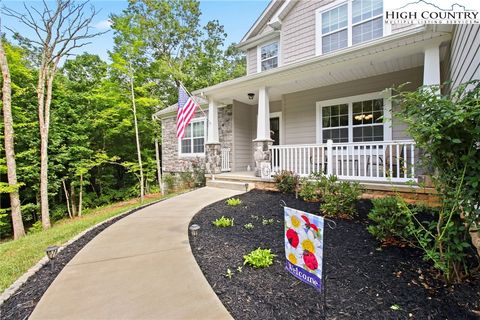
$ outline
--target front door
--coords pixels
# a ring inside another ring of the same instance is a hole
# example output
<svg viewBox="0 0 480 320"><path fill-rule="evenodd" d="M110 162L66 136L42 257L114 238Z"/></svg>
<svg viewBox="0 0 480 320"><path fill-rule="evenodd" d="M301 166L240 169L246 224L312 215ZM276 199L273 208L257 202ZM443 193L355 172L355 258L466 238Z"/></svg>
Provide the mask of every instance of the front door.
<svg viewBox="0 0 480 320"><path fill-rule="evenodd" d="M273 141L273 145L279 145L280 135L280 118L278 117L273 117L271 118L270 119L270 136Z"/></svg>

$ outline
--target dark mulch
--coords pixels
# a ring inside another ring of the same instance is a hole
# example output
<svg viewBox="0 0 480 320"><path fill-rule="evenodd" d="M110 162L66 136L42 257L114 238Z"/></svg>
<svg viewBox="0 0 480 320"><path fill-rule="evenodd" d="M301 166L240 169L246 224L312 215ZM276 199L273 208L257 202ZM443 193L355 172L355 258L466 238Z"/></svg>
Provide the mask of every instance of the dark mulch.
<svg viewBox="0 0 480 320"><path fill-rule="evenodd" d="M23 284L16 293L4 302L0 307L0 320L27 319L33 311L39 301L50 285L65 266L80 250L101 232L119 220L139 210L139 208L118 216L107 222L91 230L58 253L54 265L53 270L50 264L46 264ZM156 203L154 202L148 205Z"/></svg>
<svg viewBox="0 0 480 320"><path fill-rule="evenodd" d="M201 226L200 235L190 241L195 258L213 289L234 318L239 319L456 319L478 319L473 311L480 311L480 278L474 278L460 285L444 286L440 280L436 279L429 263L422 260L421 253L415 249L394 247L380 248L379 243L366 232L366 215L372 204L368 201L358 201L358 217L354 220L336 220L337 226L334 230L326 228L324 242L324 277L326 281L326 294L320 294L313 288L297 280L284 269L283 211L279 201L284 200L288 206L313 213L319 213L319 205L296 200L292 195L254 190L238 197L244 202L238 207L229 207L222 200L205 208L191 220ZM242 256L259 247L270 248L277 255L274 265L265 269L258 270L245 266L241 273L235 269L243 264ZM235 224L233 228L216 228L211 222L222 215L233 217ZM274 224L262 225L262 218L274 219ZM242 226L247 223L254 223L254 230L247 230ZM228 267L235 273L231 279L225 276ZM391 310L395 304L401 310Z"/></svg>

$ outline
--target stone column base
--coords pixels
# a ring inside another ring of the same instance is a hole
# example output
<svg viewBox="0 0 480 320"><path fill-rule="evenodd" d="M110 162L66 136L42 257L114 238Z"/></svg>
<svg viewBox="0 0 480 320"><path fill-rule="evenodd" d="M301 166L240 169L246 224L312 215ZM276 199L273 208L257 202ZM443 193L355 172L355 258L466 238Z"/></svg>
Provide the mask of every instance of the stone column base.
<svg viewBox="0 0 480 320"><path fill-rule="evenodd" d="M205 143L206 159L206 163L207 173L209 173L216 174L221 173L221 144L219 143L207 143L206 145Z"/></svg>
<svg viewBox="0 0 480 320"><path fill-rule="evenodd" d="M273 140L267 139L269 140L253 140L254 157L255 163L255 176L260 177L262 176L261 172L262 164L263 162L265 164L270 163L271 157L269 146L273 145Z"/></svg>

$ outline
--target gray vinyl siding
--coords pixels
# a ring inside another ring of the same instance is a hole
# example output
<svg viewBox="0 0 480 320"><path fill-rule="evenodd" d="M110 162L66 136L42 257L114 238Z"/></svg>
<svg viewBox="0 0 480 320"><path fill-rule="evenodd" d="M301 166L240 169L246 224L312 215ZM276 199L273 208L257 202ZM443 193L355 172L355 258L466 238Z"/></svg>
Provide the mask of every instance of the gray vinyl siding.
<svg viewBox="0 0 480 320"><path fill-rule="evenodd" d="M358 80L289 94L284 96L284 118L285 144L309 144L316 143L316 102L321 101L375 92L380 92L387 88L410 82L404 89L413 90L422 85L423 75L423 68L420 67ZM400 121L397 117L393 117L392 126L392 140L399 140L409 139L406 129L406 125ZM399 106L393 106L393 113L398 112Z"/></svg>
<svg viewBox="0 0 480 320"><path fill-rule="evenodd" d="M257 73L257 50L255 46L254 48L248 49L247 52L247 64L248 68L247 70L247 74L250 74Z"/></svg>
<svg viewBox="0 0 480 320"><path fill-rule="evenodd" d="M252 106L236 101L233 102L233 113L234 133L233 137L234 141L233 156L233 171L246 171L248 164L253 168L252 140L254 139L254 134L253 127L255 127L252 118L255 113Z"/></svg>
<svg viewBox="0 0 480 320"><path fill-rule="evenodd" d="M456 25L453 35L451 46L449 69L449 77L452 82L450 86L455 87L462 83L476 79L480 79L480 25L476 24L466 24L462 25Z"/></svg>
<svg viewBox="0 0 480 320"><path fill-rule="evenodd" d="M301 0L296 4L283 20L281 34L281 53L282 65L284 65L315 56L315 50L316 32L315 28L316 22L316 10L326 5L330 4L334 0ZM397 24L392 26L392 33L401 32L413 27L412 25L401 25Z"/></svg>

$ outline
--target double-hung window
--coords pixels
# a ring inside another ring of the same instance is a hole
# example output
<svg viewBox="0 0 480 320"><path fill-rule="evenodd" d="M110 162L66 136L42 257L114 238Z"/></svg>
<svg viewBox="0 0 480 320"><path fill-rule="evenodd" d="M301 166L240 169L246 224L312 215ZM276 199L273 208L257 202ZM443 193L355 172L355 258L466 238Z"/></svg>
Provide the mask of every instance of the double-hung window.
<svg viewBox="0 0 480 320"><path fill-rule="evenodd" d="M327 10L319 11L316 19L320 19L319 30L316 31L320 34L317 38L321 45L317 47L321 54L327 53L353 45L375 39L383 36L384 32L383 13L383 0L350 0L342 2Z"/></svg>
<svg viewBox="0 0 480 320"><path fill-rule="evenodd" d="M193 119L188 125L185 130L185 134L184 138L180 141L180 151L181 155L203 155L205 150L204 148L205 142L205 122L203 118Z"/></svg>
<svg viewBox="0 0 480 320"><path fill-rule="evenodd" d="M375 94L369 94L360 96L321 102L317 103L318 118L320 122L318 132L321 143L326 143L330 138L335 143L359 142L380 141L388 140L391 133L388 133L390 126L385 122L384 117L388 120L389 106L385 106L386 99L375 97Z"/></svg>
<svg viewBox="0 0 480 320"><path fill-rule="evenodd" d="M274 68L278 67L278 63L279 49L278 41L277 41L259 47L259 52L260 70L258 71L265 71Z"/></svg>

